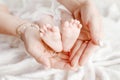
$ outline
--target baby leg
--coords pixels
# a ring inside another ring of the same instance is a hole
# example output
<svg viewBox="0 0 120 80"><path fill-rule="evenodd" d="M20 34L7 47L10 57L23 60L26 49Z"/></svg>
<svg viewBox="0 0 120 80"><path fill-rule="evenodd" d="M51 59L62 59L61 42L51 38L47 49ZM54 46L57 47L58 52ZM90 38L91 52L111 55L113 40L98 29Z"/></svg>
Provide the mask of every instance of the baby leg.
<svg viewBox="0 0 120 80"><path fill-rule="evenodd" d="M52 16L48 15L47 15L43 17L44 18L38 21L37 22L37 23L40 27L40 35L43 41L51 48L55 51L57 52L61 52L62 50L62 44L60 32L58 27L54 26L53 20Z"/></svg>
<svg viewBox="0 0 120 80"><path fill-rule="evenodd" d="M80 30L82 26L78 20L74 20L72 16L68 13L66 11L62 11L62 15L60 16L62 16L61 27L62 41L63 45L63 49L65 52L69 52L75 43L80 33Z"/></svg>
<svg viewBox="0 0 120 80"><path fill-rule="evenodd" d="M40 26L40 28L44 26L46 24L51 24L49 25L54 26L53 16L51 15L47 15L43 14L45 15L40 15L40 19L34 22Z"/></svg>

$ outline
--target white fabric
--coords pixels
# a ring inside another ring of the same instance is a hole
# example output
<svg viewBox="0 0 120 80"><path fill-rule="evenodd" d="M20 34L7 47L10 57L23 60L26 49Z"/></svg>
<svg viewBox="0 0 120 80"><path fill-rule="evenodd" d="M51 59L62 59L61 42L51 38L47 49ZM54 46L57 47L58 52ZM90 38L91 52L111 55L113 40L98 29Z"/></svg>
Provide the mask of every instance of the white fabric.
<svg viewBox="0 0 120 80"><path fill-rule="evenodd" d="M5 0L0 0L0 4L5 4L4 1Z"/></svg>
<svg viewBox="0 0 120 80"><path fill-rule="evenodd" d="M60 7L61 7L59 3L55 0L0 0L0 3L4 3L5 4L9 7L10 11L16 15L21 16L22 18L31 19L29 20L33 19L31 20L37 20L38 18L39 17L43 14L47 14L52 15L59 14L58 9Z"/></svg>
<svg viewBox="0 0 120 80"><path fill-rule="evenodd" d="M39 2L39 5L37 1L37 3L34 2L36 6L34 6L34 9L32 5L29 5L24 8L25 9L20 12L18 12L18 16L19 16L24 19L27 19L32 21L36 21L41 19L42 18L43 20L44 15L49 15L53 16L55 24L57 27L60 23L61 17L60 18L61 14L61 13L59 9L61 9L61 8L66 10L65 7L64 7L57 2L56 0L51 0L53 1L46 1L46 3L44 2ZM38 0L41 1L43 0ZM24 4L25 6L25 3Z"/></svg>
<svg viewBox="0 0 120 80"><path fill-rule="evenodd" d="M107 16L105 17L103 17L103 26L105 34L105 38L103 39L103 43L104 43L93 55L86 65L82 67L77 71L68 71L68 72L60 70L49 69L47 70L45 69L32 58L28 55L27 54L22 43L17 41L16 43L15 39L16 40L15 38L3 35L0 35L0 80L120 80L120 16L117 15L120 12L120 11L116 4L113 4L108 10ZM117 16L117 20L116 17L116 15ZM44 1L46 0L42 0ZM16 45L13 45L14 44Z"/></svg>
<svg viewBox="0 0 120 80"><path fill-rule="evenodd" d="M60 24L61 17L60 16L60 10L58 9L65 9L66 11L65 7L64 7L61 5L55 0L19 0L15 1L11 0L7 0L3 2L9 7L9 8L11 12L15 15L16 15L24 19L27 19L31 21L35 21L41 19L42 16L43 18L43 15L52 15L54 19L56 25L58 26L58 24Z"/></svg>

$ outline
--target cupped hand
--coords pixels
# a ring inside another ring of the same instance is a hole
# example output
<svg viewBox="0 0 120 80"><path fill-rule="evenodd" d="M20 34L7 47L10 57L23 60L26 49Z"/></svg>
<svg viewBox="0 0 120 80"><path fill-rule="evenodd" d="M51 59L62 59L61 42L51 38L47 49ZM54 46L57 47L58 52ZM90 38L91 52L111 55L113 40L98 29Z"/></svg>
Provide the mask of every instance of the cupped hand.
<svg viewBox="0 0 120 80"><path fill-rule="evenodd" d="M68 57L69 59L68 55L61 52L62 53L56 53L53 51L47 46L45 44L41 39L40 36L39 31L36 30L30 27L26 29L24 33L23 35L22 33L22 39L24 43L25 47L29 54L35 58L38 63L42 64L46 67L51 68L62 69L69 70L73 68L71 66Z"/></svg>
<svg viewBox="0 0 120 80"><path fill-rule="evenodd" d="M94 2L89 1L88 2L84 4L75 10L73 14L75 18L79 20L83 25L82 30L81 28L81 32L78 39L75 44L72 50L70 59L71 61L71 63L73 66L78 65L83 65L87 62L90 57L93 52L94 54L94 52L100 44L100 42L102 34L101 21L101 17L98 12L96 8L93 3Z"/></svg>

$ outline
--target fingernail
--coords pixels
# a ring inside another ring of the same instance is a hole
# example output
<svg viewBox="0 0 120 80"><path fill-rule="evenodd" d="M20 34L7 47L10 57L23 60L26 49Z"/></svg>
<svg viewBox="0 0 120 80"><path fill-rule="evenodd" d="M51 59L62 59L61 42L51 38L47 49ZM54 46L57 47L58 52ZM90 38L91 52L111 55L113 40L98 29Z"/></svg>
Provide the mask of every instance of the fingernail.
<svg viewBox="0 0 120 80"><path fill-rule="evenodd" d="M103 41L100 41L100 46L103 46L104 45Z"/></svg>

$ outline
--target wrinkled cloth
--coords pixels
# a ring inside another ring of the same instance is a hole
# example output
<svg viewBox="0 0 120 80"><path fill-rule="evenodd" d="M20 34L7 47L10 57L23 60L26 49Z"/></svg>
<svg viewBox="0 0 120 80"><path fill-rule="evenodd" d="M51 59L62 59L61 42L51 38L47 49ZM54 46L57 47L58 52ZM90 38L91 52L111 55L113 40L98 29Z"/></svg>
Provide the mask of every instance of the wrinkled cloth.
<svg viewBox="0 0 120 80"><path fill-rule="evenodd" d="M2 35L0 35L0 80L120 80L120 18L119 13L120 11L117 5L115 4L108 8L107 16L102 17L103 21L104 37L102 43L103 41L103 43L99 49L95 52L94 52L92 56L85 66L80 67L79 70L75 71L67 71L52 69L45 69L42 65L37 63L25 50L23 43L19 40L13 37ZM46 0L42 0L44 1Z"/></svg>
<svg viewBox="0 0 120 80"><path fill-rule="evenodd" d="M8 7L12 14L13 14L22 18L22 19L26 19L30 21L35 21L40 20L43 16L44 15L49 15L53 16L54 22L56 26L59 26L60 25L61 15L60 9L64 9L65 10L69 13L70 13L66 8L55 0L16 0L18 1L10 0L0 0L1 5L3 3L8 6Z"/></svg>

